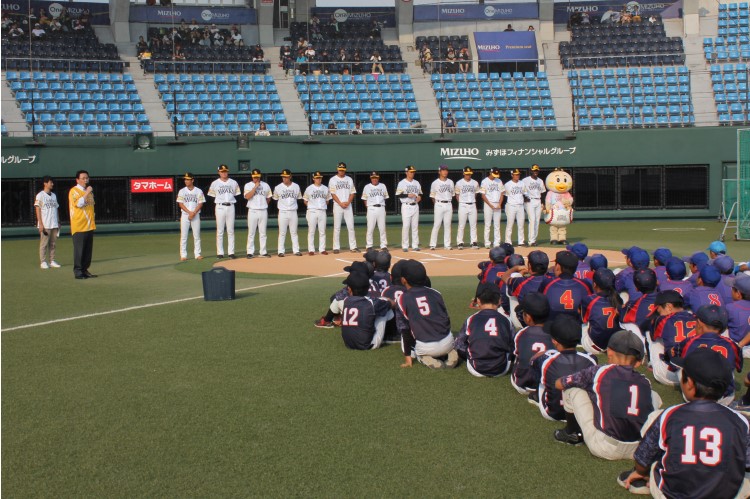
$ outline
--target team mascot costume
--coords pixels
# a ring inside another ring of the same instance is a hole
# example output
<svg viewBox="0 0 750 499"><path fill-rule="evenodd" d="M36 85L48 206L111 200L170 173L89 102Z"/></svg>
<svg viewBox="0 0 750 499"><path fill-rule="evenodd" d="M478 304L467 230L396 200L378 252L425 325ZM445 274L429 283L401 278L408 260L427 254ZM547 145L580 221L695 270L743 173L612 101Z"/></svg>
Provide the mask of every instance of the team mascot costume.
<svg viewBox="0 0 750 499"><path fill-rule="evenodd" d="M545 200L544 217L545 222L550 226L550 243L554 245L559 244L566 245L567 227L573 220L573 197L570 193L573 183L571 175L560 169L556 169L546 177L546 183L547 192Z"/></svg>

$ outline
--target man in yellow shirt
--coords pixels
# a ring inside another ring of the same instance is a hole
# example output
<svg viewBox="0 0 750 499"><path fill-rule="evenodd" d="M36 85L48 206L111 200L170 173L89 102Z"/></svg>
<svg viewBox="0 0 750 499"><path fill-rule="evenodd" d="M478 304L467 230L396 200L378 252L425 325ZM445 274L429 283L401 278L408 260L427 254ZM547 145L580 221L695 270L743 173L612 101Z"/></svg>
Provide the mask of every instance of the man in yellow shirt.
<svg viewBox="0 0 750 499"><path fill-rule="evenodd" d="M76 279L85 279L98 277L88 271L92 258L94 230L96 229L94 215L94 201L93 190L89 183L89 173L84 170L79 170L76 174L76 185L69 192L69 200L70 220L74 254L74 274Z"/></svg>

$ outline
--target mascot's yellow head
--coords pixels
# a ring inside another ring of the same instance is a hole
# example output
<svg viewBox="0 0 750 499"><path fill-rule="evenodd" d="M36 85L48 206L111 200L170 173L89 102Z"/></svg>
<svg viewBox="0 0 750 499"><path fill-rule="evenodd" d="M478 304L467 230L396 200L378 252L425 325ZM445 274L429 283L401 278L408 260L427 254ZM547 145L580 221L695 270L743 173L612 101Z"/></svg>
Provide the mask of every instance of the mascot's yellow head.
<svg viewBox="0 0 750 499"><path fill-rule="evenodd" d="M571 175L560 169L556 169L546 177L546 186L549 191L560 193L564 193L569 191L572 189L573 181Z"/></svg>

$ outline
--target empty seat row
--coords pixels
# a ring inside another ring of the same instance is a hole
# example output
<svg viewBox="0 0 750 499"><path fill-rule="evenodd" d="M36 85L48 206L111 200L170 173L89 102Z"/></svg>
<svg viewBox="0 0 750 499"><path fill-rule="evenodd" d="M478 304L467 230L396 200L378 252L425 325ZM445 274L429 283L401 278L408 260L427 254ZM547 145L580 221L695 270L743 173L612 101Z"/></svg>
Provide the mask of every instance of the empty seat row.
<svg viewBox="0 0 750 499"><path fill-rule="evenodd" d="M225 83L232 84L236 83L245 84L249 83L256 84L273 84L275 79L270 75L229 74L208 74L154 74L154 81L156 85L165 83L172 84L176 83L183 84L197 84L201 83L208 84L220 84Z"/></svg>
<svg viewBox="0 0 750 499"><path fill-rule="evenodd" d="M174 113L176 108L177 113L207 113L218 112L222 113L226 112L233 113L259 113L268 112L279 113L284 111L281 103L254 103L250 104L246 103L226 103L221 102L217 103L207 102L202 103L179 103L175 106L174 102L166 104L165 108L168 113Z"/></svg>
<svg viewBox="0 0 750 499"><path fill-rule="evenodd" d="M299 93L308 92L402 92L406 91L409 92L413 91L413 85L409 82L403 82L359 83L309 83L297 83L297 89Z"/></svg>
<svg viewBox="0 0 750 499"><path fill-rule="evenodd" d="M682 105L691 103L691 99L689 94L683 94L681 95L659 96L646 96L640 95L632 96L628 95L624 96L596 97L575 97L574 104L578 107L592 108L597 107L602 108L606 107L631 106L641 106L648 105L655 106Z"/></svg>
<svg viewBox="0 0 750 499"><path fill-rule="evenodd" d="M29 101L20 102L20 108L21 112L31 112L32 110L36 112L76 112L80 113L109 112L129 112L140 113L144 112L144 106L139 103L131 104L133 103L104 102L96 103L90 102L84 103L77 101L73 102L65 101L52 101L54 102L35 101L33 104Z"/></svg>
<svg viewBox="0 0 750 499"><path fill-rule="evenodd" d="M539 89L549 89L549 83L547 79L535 80L525 80L521 79L513 81L508 80L504 81L482 82L483 83L473 82L432 82L433 91L439 91L443 90L448 91L483 90L498 90L502 89L507 90L517 89L518 90L526 89L530 90Z"/></svg>
<svg viewBox="0 0 750 499"><path fill-rule="evenodd" d="M25 117L26 123L34 123L51 124L49 123L61 124L65 123L72 124L82 123L87 125L96 123L97 124L148 124L149 120L146 114L141 114L99 113L95 114L89 113L80 114L76 113L58 113L54 114L48 113L28 113Z"/></svg>
<svg viewBox="0 0 750 499"><path fill-rule="evenodd" d="M185 84L175 83L163 83L157 85L157 91L161 94L174 92L217 93L226 93L231 92L238 93L242 92L249 93L260 93L277 92L277 87L273 82L268 84L260 83L255 84L251 83L231 83L220 83L222 84L211 83L205 84L201 83L195 84L189 83Z"/></svg>
<svg viewBox="0 0 750 499"><path fill-rule="evenodd" d="M315 111L320 112L327 111L331 112L340 111L344 112L351 111L363 111L367 112L376 111L411 111L418 110L417 102L397 102L399 103L389 102L384 103L377 101L375 102L367 102L361 103L357 102L349 103L345 102L339 103L334 102L324 103L323 102L315 103L304 102L303 105L304 112Z"/></svg>
<svg viewBox="0 0 750 499"><path fill-rule="evenodd" d="M197 124L181 124L176 125L176 132L183 135L225 134L253 133L259 129L259 124L241 123L219 123L215 124L209 123ZM289 134L289 129L287 124L283 123L279 124L275 123L271 123L267 125L267 130L273 134Z"/></svg>
<svg viewBox="0 0 750 499"><path fill-rule="evenodd" d="M640 128L667 127L689 127L694 126L695 122L694 116L686 116L674 115L672 116L650 116L630 118L580 118L579 123L579 127L583 129L617 129Z"/></svg>
<svg viewBox="0 0 750 499"><path fill-rule="evenodd" d="M556 119L540 120L523 119L525 120L510 119L512 120L497 120L475 121L456 121L456 128L458 132L479 132L502 131L515 131L519 130L532 131L554 130L557 129Z"/></svg>
<svg viewBox="0 0 750 499"><path fill-rule="evenodd" d="M521 80L534 81L546 80L547 76L546 72L504 72L478 73L476 76L474 73L440 74L431 74L431 82L445 81L460 82L484 82L486 81L493 82L501 80L508 81L512 80L515 81Z"/></svg>
<svg viewBox="0 0 750 499"><path fill-rule="evenodd" d="M383 122L371 123L373 122L361 122L361 129L363 134L410 134L423 133L424 130L420 127L415 127L407 122L402 122L398 123L394 122L387 123ZM336 134L351 134L356 127L356 123L334 122ZM312 133L318 135L329 134L331 130L326 127L323 123L312 123Z"/></svg>
<svg viewBox="0 0 750 499"><path fill-rule="evenodd" d="M47 135L100 135L104 134L125 135L130 135L142 132L151 132L153 128L149 125L143 125L105 124L101 125L95 124L91 124L87 125L79 124L72 125L63 123L64 124L46 124L48 125L37 124L33 126L35 133Z"/></svg>
<svg viewBox="0 0 750 499"><path fill-rule="evenodd" d="M241 113L236 114L232 113L213 113L209 114L205 113L198 114L190 113L184 114L175 114L171 117L176 118L178 123L192 124L195 123L241 123L259 123L263 122L270 123L286 123L286 116L282 113L249 113L251 114Z"/></svg>
<svg viewBox="0 0 750 499"><path fill-rule="evenodd" d="M447 101L439 101L440 106L444 109L457 110L473 110L477 111L499 109L524 109L528 110L539 109L552 109L553 105L551 99L530 100L522 100L512 99L508 100L502 99L485 101L477 100Z"/></svg>
<svg viewBox="0 0 750 499"><path fill-rule="evenodd" d="M412 112L400 112L396 113L392 112L374 112L370 113L366 112L361 112L357 113L353 112L344 113L340 112L332 113L327 112L319 113L310 113L310 119L314 122L328 123L332 121L356 123L356 121L367 122L406 122L417 123L421 121L421 116L416 110Z"/></svg>
<svg viewBox="0 0 750 499"><path fill-rule="evenodd" d="M6 74L6 79L11 82L17 81L24 82L30 81L39 82L59 82L64 83L68 82L77 83L133 83L132 75L128 74L108 73L51 72L46 72L36 71L32 72L26 71L8 71Z"/></svg>

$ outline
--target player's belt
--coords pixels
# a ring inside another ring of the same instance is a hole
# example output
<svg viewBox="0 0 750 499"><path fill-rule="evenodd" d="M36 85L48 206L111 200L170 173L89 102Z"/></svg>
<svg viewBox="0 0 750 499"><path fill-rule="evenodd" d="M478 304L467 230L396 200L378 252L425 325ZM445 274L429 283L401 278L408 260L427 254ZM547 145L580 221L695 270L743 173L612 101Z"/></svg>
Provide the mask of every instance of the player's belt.
<svg viewBox="0 0 750 499"><path fill-rule="evenodd" d="M413 206L418 204L416 203L405 203L406 205L410 205Z"/></svg>
<svg viewBox="0 0 750 499"><path fill-rule="evenodd" d="M451 201L447 201L439 200L436 202L445 203L451 203Z"/></svg>
<svg viewBox="0 0 750 499"><path fill-rule="evenodd" d="M375 204L370 206L378 208L380 207L382 207L385 205L379 204Z"/></svg>
<svg viewBox="0 0 750 499"><path fill-rule="evenodd" d="M461 204L463 204L472 205L476 203L472 202L461 202Z"/></svg>
<svg viewBox="0 0 750 499"><path fill-rule="evenodd" d="M220 203L220 205L225 206L230 206L233 204L231 203Z"/></svg>

